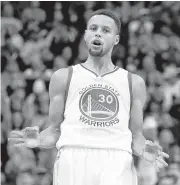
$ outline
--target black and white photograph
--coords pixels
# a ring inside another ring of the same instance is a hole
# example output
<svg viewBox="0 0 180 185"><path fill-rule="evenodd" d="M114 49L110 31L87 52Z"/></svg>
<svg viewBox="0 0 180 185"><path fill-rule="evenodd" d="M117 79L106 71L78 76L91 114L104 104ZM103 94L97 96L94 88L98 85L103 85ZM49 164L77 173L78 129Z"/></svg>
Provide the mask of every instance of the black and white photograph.
<svg viewBox="0 0 180 185"><path fill-rule="evenodd" d="M180 1L1 1L1 138L1 185L180 185Z"/></svg>

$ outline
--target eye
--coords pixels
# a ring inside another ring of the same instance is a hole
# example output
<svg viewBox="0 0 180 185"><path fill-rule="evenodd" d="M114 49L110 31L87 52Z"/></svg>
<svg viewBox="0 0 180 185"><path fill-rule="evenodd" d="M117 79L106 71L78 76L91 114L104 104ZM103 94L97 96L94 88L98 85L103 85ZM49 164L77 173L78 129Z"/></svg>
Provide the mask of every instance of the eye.
<svg viewBox="0 0 180 185"><path fill-rule="evenodd" d="M111 32L107 29L104 29L103 31L104 33L108 33Z"/></svg>
<svg viewBox="0 0 180 185"><path fill-rule="evenodd" d="M96 27L90 27L90 30L95 31L96 29Z"/></svg>

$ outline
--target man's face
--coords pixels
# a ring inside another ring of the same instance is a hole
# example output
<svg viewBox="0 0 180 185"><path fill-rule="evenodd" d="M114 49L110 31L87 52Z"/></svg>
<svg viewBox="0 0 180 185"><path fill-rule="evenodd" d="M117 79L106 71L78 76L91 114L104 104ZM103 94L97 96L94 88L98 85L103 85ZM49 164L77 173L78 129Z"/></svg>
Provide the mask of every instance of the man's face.
<svg viewBox="0 0 180 185"><path fill-rule="evenodd" d="M114 45L118 44L119 40L119 36L118 34L117 27L113 19L107 16L103 15L96 15L92 17L91 18L88 23L87 28L85 35L85 39L90 55L98 57L101 57L108 53L112 49Z"/></svg>

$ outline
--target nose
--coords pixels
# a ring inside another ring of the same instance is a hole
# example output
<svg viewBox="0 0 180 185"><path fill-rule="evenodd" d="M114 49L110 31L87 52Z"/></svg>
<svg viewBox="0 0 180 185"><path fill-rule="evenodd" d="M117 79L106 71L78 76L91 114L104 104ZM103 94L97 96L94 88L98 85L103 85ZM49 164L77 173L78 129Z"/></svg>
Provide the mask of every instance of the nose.
<svg viewBox="0 0 180 185"><path fill-rule="evenodd" d="M95 36L96 37L100 38L102 36L100 34L96 33Z"/></svg>
<svg viewBox="0 0 180 185"><path fill-rule="evenodd" d="M100 38L101 36L100 31L101 33L100 29L97 29L97 30L95 34L96 37Z"/></svg>

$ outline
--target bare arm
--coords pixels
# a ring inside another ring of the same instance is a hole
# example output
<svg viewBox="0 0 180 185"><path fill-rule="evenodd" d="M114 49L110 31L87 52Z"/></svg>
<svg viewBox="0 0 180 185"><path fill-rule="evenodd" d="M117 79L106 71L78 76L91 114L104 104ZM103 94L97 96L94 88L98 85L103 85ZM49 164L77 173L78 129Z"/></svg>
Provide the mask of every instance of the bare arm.
<svg viewBox="0 0 180 185"><path fill-rule="evenodd" d="M162 149L159 145L145 139L145 138L142 133L143 119L143 109L146 99L146 87L144 81L140 76L133 74L132 77L132 92L133 96L132 101L132 105L130 117L130 123L129 127L132 133L132 150L135 155L143 157L144 159L148 161L153 165L159 170L159 165L160 163L165 166L169 165L164 161L163 157L167 158L170 156L162 151ZM147 150L151 148L153 150Z"/></svg>
<svg viewBox="0 0 180 185"><path fill-rule="evenodd" d="M56 72L53 75L50 82L49 89L50 102L49 111L49 120L50 126L46 129L40 133L40 147L44 148L48 148L55 147L55 145L60 136L60 125L63 121L64 119L65 93L68 75L68 69L61 69Z"/></svg>
<svg viewBox="0 0 180 185"><path fill-rule="evenodd" d="M134 74L132 74L132 94L133 94L131 111L130 118L130 124L129 126L132 133L133 138L132 143L132 149L134 154L137 155L141 155L142 152L145 146L145 142L146 140L142 134L143 116L143 109L146 99L146 88L144 80L139 76Z"/></svg>

